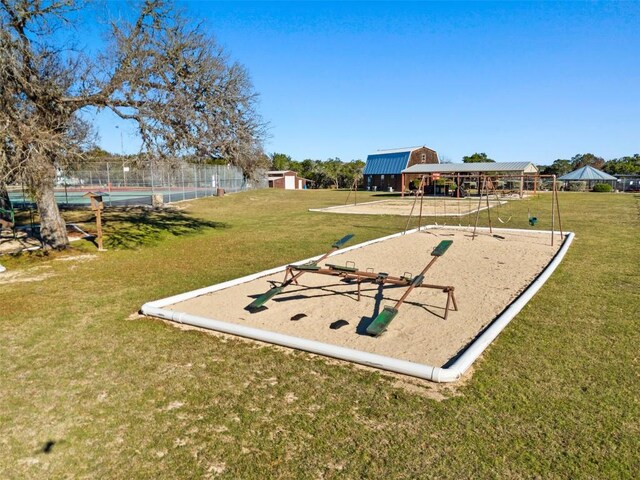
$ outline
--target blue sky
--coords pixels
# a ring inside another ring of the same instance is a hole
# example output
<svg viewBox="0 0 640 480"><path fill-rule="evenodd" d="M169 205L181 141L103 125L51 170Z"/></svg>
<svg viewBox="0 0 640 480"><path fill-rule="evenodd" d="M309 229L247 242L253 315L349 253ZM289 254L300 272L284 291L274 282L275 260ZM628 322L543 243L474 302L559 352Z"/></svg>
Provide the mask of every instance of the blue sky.
<svg viewBox="0 0 640 480"><path fill-rule="evenodd" d="M270 125L270 136L265 145L266 152L286 153L296 160L338 157L345 161L363 158L378 149L426 145L450 161L459 162L463 156L482 151L497 161L530 161L541 165L588 151L608 159L640 152L640 2L431 3L427 2L180 2L192 18L200 21L234 59L247 67L259 96L259 112ZM121 133L125 153L137 152L138 143L130 126L120 124L108 114L96 117L103 149L121 152ZM116 9L119 3L113 1L107 8Z"/></svg>

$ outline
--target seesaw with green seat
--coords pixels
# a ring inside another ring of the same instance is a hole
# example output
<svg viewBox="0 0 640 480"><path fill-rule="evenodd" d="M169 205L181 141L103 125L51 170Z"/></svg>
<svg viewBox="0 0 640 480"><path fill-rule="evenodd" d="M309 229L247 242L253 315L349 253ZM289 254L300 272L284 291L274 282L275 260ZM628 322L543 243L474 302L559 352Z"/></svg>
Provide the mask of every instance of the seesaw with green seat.
<svg viewBox="0 0 640 480"><path fill-rule="evenodd" d="M297 279L306 272L317 272L320 268L317 264L325 259L333 252L338 249L355 235L351 234L348 234L333 244L330 250L317 260L314 262L298 266L297 267L298 273L292 276L287 280L289 275L291 266L287 266L287 273L284 282L279 286L274 286L268 291L257 298L249 305L245 309L252 313L255 313L263 307L265 303L284 290L288 286L293 283L297 283Z"/></svg>
<svg viewBox="0 0 640 480"><path fill-rule="evenodd" d="M453 286L434 285L424 283L425 275L439 257L443 256L453 242L452 240L441 241L431 252L432 258L419 275L413 277L407 273L399 277L390 275L385 272L374 272L370 269L364 271L358 270L352 262L348 262L347 265L327 264L323 268L318 264L336 250L353 237L353 235L347 235L332 245L332 249L315 262L299 265L291 265L287 266L284 280L279 286L275 286L257 298L249 305L244 308L253 314L263 309L265 303L281 292L288 286L292 284L298 284L297 280L305 273L318 274L339 277L346 281L355 281L357 285L357 301L361 300L361 283L368 283L378 284L383 286L387 284L408 287L400 299L393 307L385 306L383 310L366 329L367 334L374 336L379 336L385 331L390 323L398 314L399 309L411 292L416 288L425 288L438 289L447 294L447 299L444 316L445 321L452 306L454 311L458 310Z"/></svg>
<svg viewBox="0 0 640 480"><path fill-rule="evenodd" d="M457 305L454 294L454 287L450 286L437 286L423 284L425 275L438 258L444 255L453 242L452 240L444 240L434 248L431 254L433 257L420 274L411 279L406 279L409 283L407 290L393 307L385 306L383 309L367 328L366 331L369 335L378 336L385 332L391 321L397 316L400 307L404 302L408 296L415 288L419 287L434 288L441 289L448 295L447 300L444 319L447 320L450 305L452 302L455 310L457 310Z"/></svg>

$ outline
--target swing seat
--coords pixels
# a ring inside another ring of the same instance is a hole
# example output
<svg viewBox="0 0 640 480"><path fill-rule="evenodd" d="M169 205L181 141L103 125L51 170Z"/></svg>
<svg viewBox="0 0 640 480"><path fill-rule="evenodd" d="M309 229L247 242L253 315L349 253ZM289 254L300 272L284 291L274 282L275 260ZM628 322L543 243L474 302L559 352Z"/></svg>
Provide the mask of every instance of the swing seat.
<svg viewBox="0 0 640 480"><path fill-rule="evenodd" d="M538 218L536 217L531 217L530 216L529 221L530 226L536 226L537 222L538 222Z"/></svg>

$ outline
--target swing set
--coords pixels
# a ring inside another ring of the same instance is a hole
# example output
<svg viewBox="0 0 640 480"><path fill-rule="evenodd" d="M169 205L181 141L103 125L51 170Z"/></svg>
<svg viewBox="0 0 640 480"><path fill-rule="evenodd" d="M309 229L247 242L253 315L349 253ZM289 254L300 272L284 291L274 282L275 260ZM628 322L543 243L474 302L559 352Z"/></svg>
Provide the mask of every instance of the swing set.
<svg viewBox="0 0 640 480"><path fill-rule="evenodd" d="M359 178L356 176L353 181L349 190L347 197L345 201L345 205L347 205L351 196L352 192L353 194L354 205L357 205L357 195Z"/></svg>
<svg viewBox="0 0 640 480"><path fill-rule="evenodd" d="M495 187L495 183L498 179L513 178L513 176L501 175L496 175L486 176L481 176L481 187L479 191L478 207L476 211L476 215L472 238L474 239L477 235L477 229L483 198L486 202L486 208L488 216L489 232L493 236L493 227L491 211L489 199L492 195L497 202L496 217L500 223L505 224L511 220L512 214L505 220L501 215L501 207L502 203L498 195ZM556 229L563 236L557 185L557 180L555 175L536 175L534 179L535 182L534 193L539 200L539 194L536 194L537 190L537 182L541 179L546 178L551 179L552 183L551 187L551 245L553 247ZM531 209L531 205L529 205L527 211L528 226L535 227L538 223L539 218L537 213L532 214ZM556 226L556 215L557 217L557 229ZM524 176L521 181L524 182Z"/></svg>
<svg viewBox="0 0 640 480"><path fill-rule="evenodd" d="M557 180L555 175L537 175L533 176L500 174L475 176L465 175L447 175L436 173L421 175L419 184L404 232L408 231L419 199L418 230L422 227L424 192L427 185L446 179L453 182L456 188L451 196L457 199L457 207L459 222L459 228L463 226L460 220L463 215L461 211L462 205L461 195L467 198L467 213L469 220L467 227L471 229L471 197L463 187L465 179L473 178L477 180L478 192L478 198L473 229L473 239L477 236L477 232L480 214L481 210L487 210L490 235L494 236L493 231L493 219L491 209L495 207L495 217L500 224L506 225L513 219L513 213L508 212L504 201L505 191L516 194L523 199L524 183L533 181L533 193L539 204L539 195L537 191L537 185L540 180L545 179L551 180L551 245L554 246L554 239L556 230L563 235L558 194ZM537 212L532 210L532 205L528 205L527 218L530 227L537 227L540 218ZM516 181L520 184L519 190L505 190L504 186ZM443 211L445 218L442 226L446 226L447 207L446 202L446 195L442 195L444 199ZM436 196L433 212L437 212L438 204Z"/></svg>

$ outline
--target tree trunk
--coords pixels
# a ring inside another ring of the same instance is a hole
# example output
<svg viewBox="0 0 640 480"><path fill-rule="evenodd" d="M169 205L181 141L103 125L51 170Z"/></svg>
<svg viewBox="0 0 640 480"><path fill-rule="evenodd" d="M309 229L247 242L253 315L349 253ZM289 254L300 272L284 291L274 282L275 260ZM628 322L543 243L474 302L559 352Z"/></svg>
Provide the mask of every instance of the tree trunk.
<svg viewBox="0 0 640 480"><path fill-rule="evenodd" d="M37 207L40 218L40 232L41 238L46 248L61 249L66 248L69 244L66 228L66 224L59 211L55 197L54 191L55 175L55 170L51 167L53 174L49 174L41 177L36 185L34 185Z"/></svg>

